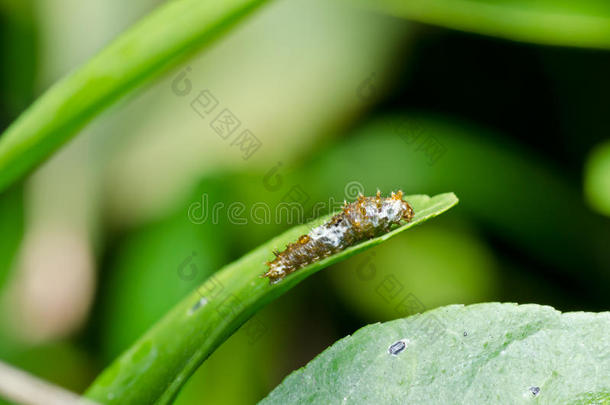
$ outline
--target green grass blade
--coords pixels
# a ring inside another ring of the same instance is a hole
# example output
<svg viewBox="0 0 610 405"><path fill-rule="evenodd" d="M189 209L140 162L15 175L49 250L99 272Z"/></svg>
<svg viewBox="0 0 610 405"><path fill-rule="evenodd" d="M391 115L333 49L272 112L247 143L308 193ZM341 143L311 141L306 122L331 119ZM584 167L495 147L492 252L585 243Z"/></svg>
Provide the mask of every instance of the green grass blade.
<svg viewBox="0 0 610 405"><path fill-rule="evenodd" d="M542 44L606 49L610 49L610 8L605 0L564 1L542 0L534 2L526 0L371 0L361 0L366 5L394 15L422 22L460 30L515 40Z"/></svg>
<svg viewBox="0 0 610 405"><path fill-rule="evenodd" d="M379 237L366 241L297 271L276 284L270 285L268 280L260 277L266 270L265 262L273 258L273 249L280 249L311 229L327 220L329 216L322 217L308 224L296 226L246 255L239 260L226 266L208 280L197 290L172 309L169 313L103 372L87 391L86 396L100 402L112 404L136 404L149 403L166 404L172 400L182 385L204 360L241 325L259 309L293 287L308 276L330 265L376 245L411 227L446 211L458 203L457 198L452 192L431 197L420 195L404 197L415 209L415 217L411 222Z"/></svg>
<svg viewBox="0 0 610 405"><path fill-rule="evenodd" d="M172 0L163 5L123 34L84 65L55 84L24 112L5 132L0 138L0 191L30 171L68 140L89 121L115 100L143 82L178 62L187 55L216 38L230 26L261 4L265 0L224 0L212 1L190 0Z"/></svg>

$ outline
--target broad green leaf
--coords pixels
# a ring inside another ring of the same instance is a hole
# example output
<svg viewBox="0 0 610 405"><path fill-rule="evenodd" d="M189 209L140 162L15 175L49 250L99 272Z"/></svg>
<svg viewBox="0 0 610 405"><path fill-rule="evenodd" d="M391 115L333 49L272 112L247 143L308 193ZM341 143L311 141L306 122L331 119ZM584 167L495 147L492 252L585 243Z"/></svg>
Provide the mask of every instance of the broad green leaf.
<svg viewBox="0 0 610 405"><path fill-rule="evenodd" d="M261 403L266 404L492 404L610 404L610 313L561 313L548 306L488 303L468 306L454 305L443 307L421 314L381 324L370 325L339 341L301 369L291 374Z"/></svg>
<svg viewBox="0 0 610 405"><path fill-rule="evenodd" d="M159 322L103 372L87 391L86 396L103 403L116 404L168 403L172 400L182 385L205 359L240 326L259 309L314 273L332 264L378 244L417 224L440 214L455 205L458 200L452 192L431 197L420 195L404 197L414 207L415 215L411 222L377 238L366 241L297 271L278 283L271 285L268 280L260 277L266 270L265 262L273 258L273 249L283 250L286 244L293 242L299 236L327 220L329 216L322 217L307 224L296 226L222 269L211 277L193 293L177 305Z"/></svg>
<svg viewBox="0 0 610 405"><path fill-rule="evenodd" d="M584 189L585 195L590 205L597 211L607 216L610 216L610 141L607 141L595 147L588 159L585 169L584 180Z"/></svg>
<svg viewBox="0 0 610 405"><path fill-rule="evenodd" d="M189 0L174 0L167 2L122 35L88 62L55 84L22 114L0 137L0 191L35 167L73 136L89 121L115 100L151 77L165 70L202 46L211 42L230 26L261 4L265 0L227 0L211 1ZM191 86L186 79L182 85Z"/></svg>
<svg viewBox="0 0 610 405"><path fill-rule="evenodd" d="M364 3L378 9L413 20L465 31L520 41L552 45L558 45L610 49L610 4L603 0L562 1L546 0L533 1L523 0L372 0L363 0Z"/></svg>

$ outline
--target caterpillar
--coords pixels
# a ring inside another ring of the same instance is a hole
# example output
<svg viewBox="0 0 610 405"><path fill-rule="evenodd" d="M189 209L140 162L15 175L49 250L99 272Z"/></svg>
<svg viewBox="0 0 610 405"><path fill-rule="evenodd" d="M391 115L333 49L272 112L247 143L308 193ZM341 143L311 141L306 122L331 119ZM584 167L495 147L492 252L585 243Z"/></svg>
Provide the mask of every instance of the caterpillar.
<svg viewBox="0 0 610 405"><path fill-rule="evenodd" d="M414 212L410 204L402 199L403 191L392 192L390 197L382 198L379 189L375 197L358 196L357 201L349 204L345 202L340 213L336 214L327 222L311 230L308 234L300 236L297 241L286 246L284 252L274 251L275 259L266 263L269 270L261 276L269 278L271 285L279 282L286 276L301 268L339 252L362 241L381 235L390 231L392 225L398 224L402 221L410 222L414 216Z"/></svg>

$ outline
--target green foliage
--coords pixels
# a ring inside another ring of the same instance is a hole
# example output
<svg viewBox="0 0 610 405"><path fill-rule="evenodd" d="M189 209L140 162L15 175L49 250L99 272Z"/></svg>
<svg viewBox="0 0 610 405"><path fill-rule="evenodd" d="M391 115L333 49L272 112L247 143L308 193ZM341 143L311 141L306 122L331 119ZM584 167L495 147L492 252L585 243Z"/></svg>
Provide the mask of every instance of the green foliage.
<svg viewBox="0 0 610 405"><path fill-rule="evenodd" d="M167 403L172 400L182 385L207 357L256 311L312 274L332 264L378 244L424 221L440 214L455 205L458 201L454 194L447 193L432 197L420 195L404 197L415 209L415 216L411 222L377 238L366 241L297 271L276 284L270 285L267 279L261 278L266 269L265 262L273 258L273 249L280 249L311 229L327 220L330 216L320 218L310 223L295 227L256 249L212 276L196 291L181 302L116 361L99 376L86 393L87 397L104 403L115 404Z"/></svg>
<svg viewBox="0 0 610 405"><path fill-rule="evenodd" d="M23 113L5 132L0 138L0 192L40 163L73 136L78 130L115 100L153 76L167 69L203 45L208 44L226 29L263 2L263 0L223 0L219 3L195 0L169 1L134 26L84 65L54 85Z"/></svg>
<svg viewBox="0 0 610 405"><path fill-rule="evenodd" d="M353 132L350 138L307 166L300 182L304 188L316 193L312 197L321 199L336 194L336 184L343 184L352 179L358 179L365 190L388 189L399 183L407 194L416 190L431 194L449 189L454 190L461 200L459 210L498 233L499 237L544 261L557 271L573 271L584 272L607 283L610 253L605 245L597 242L610 239L610 227L596 215L592 214L577 191L562 176L555 174L557 169L541 155L537 155L513 142L498 140L496 133L437 116L421 114L383 116L372 120ZM433 140L445 148L445 153L433 162L419 146L422 138ZM362 159L362 156L383 156L383 162L373 159ZM570 218L563 222L557 218Z"/></svg>
<svg viewBox="0 0 610 405"><path fill-rule="evenodd" d="M379 404L418 403L452 403L571 404L610 403L610 354L607 349L610 345L610 313L561 313L548 306L489 303L467 306L452 305L409 317L381 324L370 325L339 341L303 368L291 374L261 404L308 403L312 404L375 403Z"/></svg>
<svg viewBox="0 0 610 405"><path fill-rule="evenodd" d="M159 223L144 227L124 240L118 249L116 261L108 270L112 272L104 299L104 316L101 326L103 336L104 358L109 361L114 358L128 347L177 302L206 278L225 261L222 247L210 233L199 232L203 228L189 222L187 217L183 215Z"/></svg>
<svg viewBox="0 0 610 405"><path fill-rule="evenodd" d="M201 224L193 223L184 206L163 220L128 233L113 250L100 291L101 360L105 362L129 348L95 380L85 395L104 404L171 403L190 377L215 388L199 402L261 398L261 384L225 394L234 380L221 380L218 374L230 372L241 381L272 363L258 364L277 353L274 348L253 353L245 327L222 349L243 360L236 365L212 358L207 369L198 367L258 310L318 271L376 245L454 206L458 199L451 192L430 198L419 194L407 197L417 211L413 222L307 267L272 286L260 276L272 254L330 216L293 228L216 272L231 254L277 233L278 224ZM609 314L560 313L549 307L492 303L469 306L450 306L400 320L369 326L336 343L305 367L289 376L263 403L471 403L610 404ZM393 189L399 183L406 192L436 193L450 188L464 198L460 211L505 243L544 265L569 273L566 284L577 279L595 296L608 281L608 219L591 214L562 170L521 147L474 128L467 129L442 117L384 116L363 126L356 134L294 169L290 183L304 187L313 201L342 196L337 185L357 180L368 191ZM265 0L176 0L167 2L41 96L0 136L0 288L6 280L23 235L24 205L20 179L57 150L113 102L211 42ZM372 8L414 21L512 40L549 45L610 49L610 6L604 0L539 0L360 0ZM430 228L404 245L405 233L384 246L385 252L374 265L391 272L410 292L422 288L426 306L483 300L498 284L496 262L472 233ZM0 98L0 120L10 119L28 104L34 88L36 26L31 2L0 2L0 49L10 57L0 70L0 87L7 95ZM93 371L89 359L61 347L6 359L75 390L80 390ZM352 311L379 321L399 315L384 298L364 288L361 280L349 276L355 268L347 260L331 281ZM584 194L591 208L610 216L610 146L606 141L593 150L585 170ZM222 188L206 182L198 191L195 202L203 192L221 201L275 202L280 190L269 191L259 173L250 172L233 184L234 198L221 197ZM434 159L413 141L421 136L442 146L442 155ZM14 351L13 342L3 337L0 353ZM189 403L199 392L184 390L182 401ZM535 282L518 290L535 289L537 299L542 295ZM581 110L604 104L592 98ZM520 282L511 273L512 287ZM154 324L171 307L170 313Z"/></svg>
<svg viewBox="0 0 610 405"><path fill-rule="evenodd" d="M460 30L528 42L553 45L560 45L610 49L610 8L604 0L566 1L545 0L533 2L525 0L418 0L414 1L392 0L363 0L366 4L393 14L414 20Z"/></svg>

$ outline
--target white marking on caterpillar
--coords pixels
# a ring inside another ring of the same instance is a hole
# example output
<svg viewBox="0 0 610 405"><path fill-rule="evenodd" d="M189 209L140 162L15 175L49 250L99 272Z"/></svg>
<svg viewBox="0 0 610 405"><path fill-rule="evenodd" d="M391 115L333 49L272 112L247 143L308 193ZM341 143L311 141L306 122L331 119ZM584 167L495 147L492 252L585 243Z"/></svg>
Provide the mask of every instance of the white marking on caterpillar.
<svg viewBox="0 0 610 405"><path fill-rule="evenodd" d="M306 235L300 236L297 241L288 245L283 252L273 251L276 257L273 261L267 262L269 269L263 276L269 278L272 284L280 281L287 275L299 269L343 250L360 242L389 232L392 225L399 224L403 221L410 222L414 215L412 207L402 199L403 193L399 191L386 198L382 198L379 190L374 197L359 196L357 201L350 204L345 203L342 212L334 216L327 222L313 229Z"/></svg>

